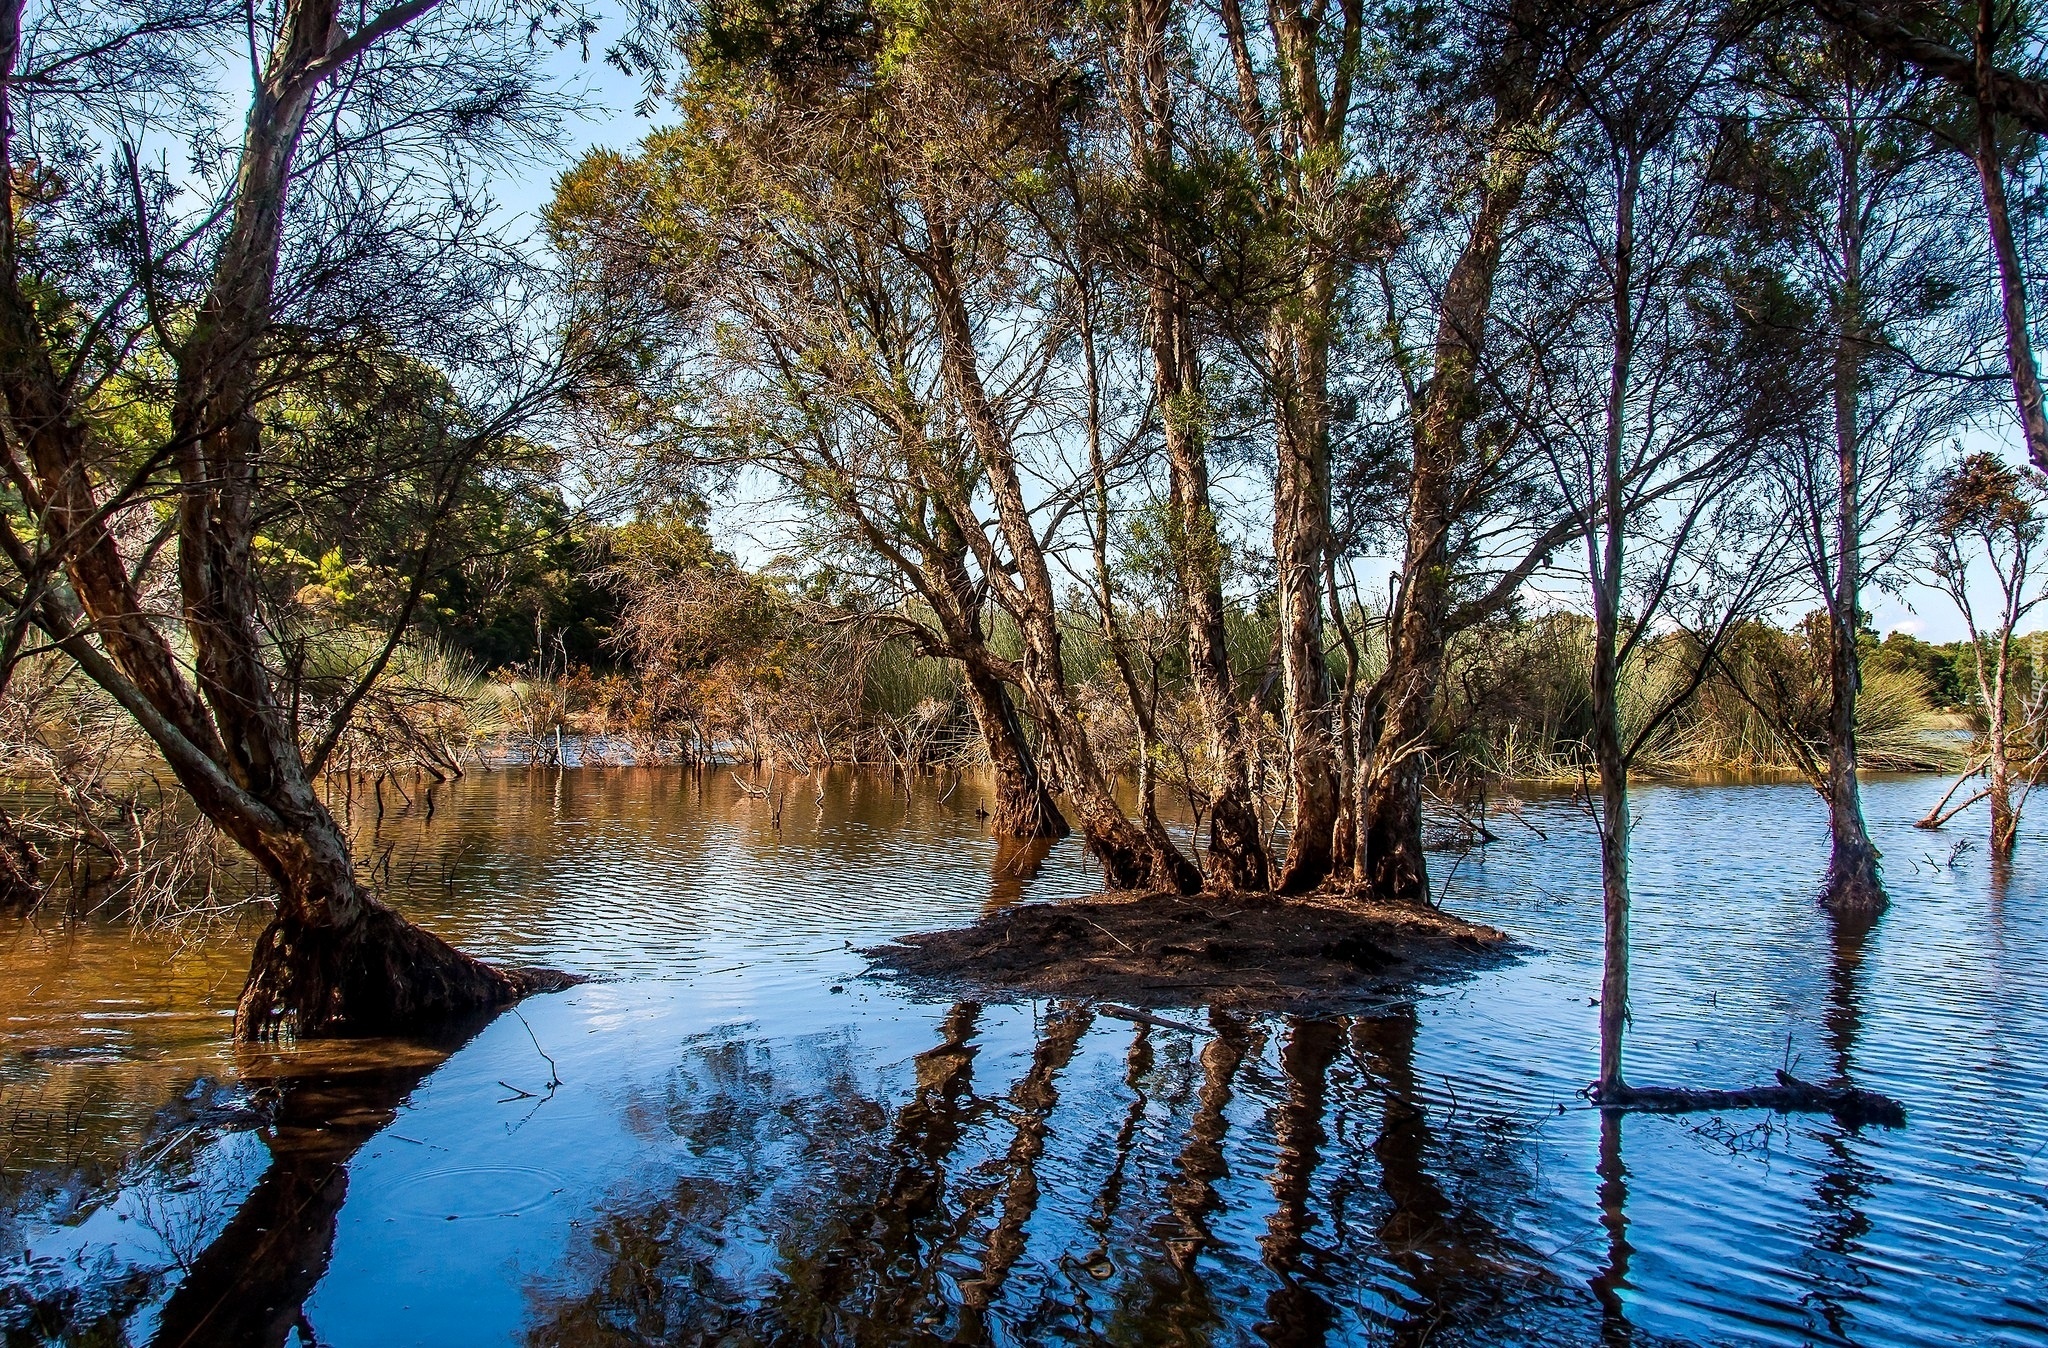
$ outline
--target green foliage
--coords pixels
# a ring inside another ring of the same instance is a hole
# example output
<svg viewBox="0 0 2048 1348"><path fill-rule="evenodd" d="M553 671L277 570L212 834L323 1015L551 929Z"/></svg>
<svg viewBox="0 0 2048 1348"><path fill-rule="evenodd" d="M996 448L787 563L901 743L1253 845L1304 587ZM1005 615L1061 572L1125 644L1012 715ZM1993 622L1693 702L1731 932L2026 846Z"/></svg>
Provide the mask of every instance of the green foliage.
<svg viewBox="0 0 2048 1348"><path fill-rule="evenodd" d="M1455 646L1437 733L1448 755L1503 777L1576 780L1590 771L1592 623L1577 614L1498 623L1469 635ZM1639 770L1653 775L1724 771L1798 771L1800 765L1787 734L1817 748L1827 741L1826 625L1809 621L1790 631L1755 621L1739 628L1724 652L1727 670L1715 669L1690 699L1649 738L1637 760ZM1909 665L1876 661L1865 668L1856 729L1863 766L1875 769L1928 770L1949 767L1955 756L1924 672ZM1619 691L1622 742L1631 744L1647 726L1649 714L1683 689L1697 657L1689 638L1674 634L1645 641L1621 671Z"/></svg>
<svg viewBox="0 0 2048 1348"><path fill-rule="evenodd" d="M259 582L279 623L302 632L313 626L387 628L401 617L422 557L427 566L412 621L420 636L488 668L531 659L544 640L557 642L582 663L603 659L612 613L607 593L590 579L592 538L561 495L556 451L514 439L478 445L473 420L444 378L419 363L371 351L310 379L265 409L276 486L256 543Z"/></svg>
<svg viewBox="0 0 2048 1348"><path fill-rule="evenodd" d="M1938 708L1954 707L1966 701L1970 677L1963 664L1968 660L1967 643L1959 643L1937 646L1902 631L1894 631L1878 643L1873 636L1867 644L1860 643L1865 674L1894 675L1918 681L1932 706Z"/></svg>

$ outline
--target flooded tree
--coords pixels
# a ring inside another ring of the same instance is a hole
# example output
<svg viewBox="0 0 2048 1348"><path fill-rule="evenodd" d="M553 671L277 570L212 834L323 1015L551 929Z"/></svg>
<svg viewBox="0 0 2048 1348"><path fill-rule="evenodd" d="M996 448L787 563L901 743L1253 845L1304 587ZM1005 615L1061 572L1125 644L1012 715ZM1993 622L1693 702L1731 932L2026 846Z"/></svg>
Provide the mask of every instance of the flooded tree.
<svg viewBox="0 0 2048 1348"><path fill-rule="evenodd" d="M1577 112L1571 75L1597 52L1605 10L1578 15L1540 4L1470 16L1474 29L1442 34L1446 47L1458 54L1462 109L1453 114L1460 150L1440 199L1454 205L1440 243L1451 259L1447 271L1427 270L1419 305L1424 334L1410 338L1397 294L1389 294L1387 320L1409 447L1399 528L1400 556L1388 609L1385 668L1367 694L1358 790L1363 838L1356 856L1374 896L1412 904L1429 900L1423 807L1433 723L1447 676L1451 640L1510 606L1524 585L1575 532L1568 515L1524 490L1544 475L1525 441L1499 417L1495 389L1522 351L1505 358L1497 348L1495 319L1510 243L1533 214L1527 196L1554 136Z"/></svg>
<svg viewBox="0 0 2048 1348"><path fill-rule="evenodd" d="M1277 253L1275 274L1236 276L1255 323L1244 342L1245 358L1266 399L1274 462L1272 545L1278 606L1280 675L1286 721L1292 806L1288 849L1275 886L1285 893L1316 889L1352 859L1352 779L1327 654L1325 584L1331 550L1332 361L1351 275L1379 252L1389 232L1392 182L1358 153L1353 138L1368 23L1363 5L1305 6L1294 0L1267 0L1249 11L1236 0L1225 0L1218 10L1234 83L1234 116L1248 180L1239 190L1249 198L1262 246Z"/></svg>
<svg viewBox="0 0 2048 1348"><path fill-rule="evenodd" d="M1905 13L1835 0L1815 0L1814 9L1869 50L1952 88L1970 106L1974 133L1966 142L1981 186L1984 221L1996 267L2007 364L2025 447L2035 467L2048 472L2048 421L2034 348L2026 274L2012 218L2006 179L2009 162L2038 155L2038 137L2048 134L2048 83L2018 70L2039 40L2039 18L2029 7L1983 0L1970 4L1916 4ZM2024 129L2017 155L1998 122L2002 116Z"/></svg>
<svg viewBox="0 0 2048 1348"><path fill-rule="evenodd" d="M1142 288L1161 438L1169 465L1169 547L1186 627L1186 658L1206 722L1210 770L1208 880L1214 888L1265 890L1272 870L1251 785L1244 719L1257 711L1244 705L1231 667L1223 587L1226 548L1211 487L1209 444L1216 419L1205 382L1205 357L1199 298L1206 279L1191 208L1186 124L1193 87L1186 9L1157 0L1127 7L1121 32L1105 32L1102 42L1128 139L1128 166L1139 247L1131 249Z"/></svg>
<svg viewBox="0 0 2048 1348"><path fill-rule="evenodd" d="M1882 907L1878 854L1863 818L1858 780L1857 705L1863 682L1856 635L1869 586L1892 584L1918 525L1913 507L1930 447L1973 409L1978 388L1954 353L1970 350L1982 329L1983 295L1965 269L1973 257L1960 160L1927 129L1927 91L1838 32L1770 29L1748 44L1755 101L1737 124L1727 178L1752 196L1757 220L1768 219L1779 244L1758 257L1808 316L1802 326L1833 353L1825 403L1815 403L1810 434L1792 441L1769 479L1790 506L1811 589L1827 614L1829 710L1825 751L1814 764L1815 785L1829 809L1832 851L1823 897L1831 906Z"/></svg>
<svg viewBox="0 0 2048 1348"><path fill-rule="evenodd" d="M976 12L934 11L914 31L882 13L860 15L845 34L772 32L747 13L714 11L693 49L682 130L649 143L647 159L625 171L651 177L659 195L614 217L620 236L660 234L655 267L674 267L674 300L745 318L762 366L723 396L751 398L721 432L853 525L864 549L883 558L942 622L933 652L957 655L982 689L997 757L1018 762L1015 814L1028 833L1045 812L1021 739L1012 742L1005 684L1020 689L1043 757L1113 888L1196 889L1201 875L1162 828L1129 819L1115 797L1113 775L1087 731L1066 659L1065 614L1054 575L1070 545L1071 500L1087 490L1044 445L1085 433L1071 343L1077 342L1075 276L1051 257L1062 245L1053 168L1088 105L1052 53L1060 16L1025 5ZM723 194L735 174L800 208L792 221L763 220L752 201ZM1020 649L998 656L981 623L984 602L1004 613ZM601 198L571 180L557 216L605 209ZM759 428L791 415L798 438ZM876 464L865 457L877 442L900 457ZM854 425L880 430L844 444L837 438ZM751 227L742 248L725 242Z"/></svg>
<svg viewBox="0 0 2048 1348"><path fill-rule="evenodd" d="M523 267L481 239L475 202L436 194L465 154L505 154L549 131L559 104L544 90L522 21L484 22L422 0L350 24L327 0L296 0L256 19L223 9L9 4L0 14L0 384L5 400L9 526L0 530L12 591L7 656L33 631L131 715L201 811L253 858L278 892L276 917L258 942L236 1023L241 1036L370 1032L507 1001L560 978L490 968L405 920L359 881L346 838L313 787L357 705L391 660L430 561L423 555L384 646L304 741L262 599L258 533L293 483L294 464L271 441L272 405L295 380L357 360L383 337L415 338L423 355L474 343L490 355L467 368L467 422L441 447L443 511L466 475L592 368L538 307L509 312ZM233 150L212 83L222 53L251 49L248 118ZM134 136L156 124L212 166L185 180ZM501 96L479 106L471 86L488 69ZM169 572L168 604L152 603L152 582Z"/></svg>
<svg viewBox="0 0 2048 1348"><path fill-rule="evenodd" d="M1630 55L1581 94L1585 115L1577 134L1563 142L1557 170L1567 185L1548 223L1556 238L1544 261L1557 269L1537 291L1556 298L1522 323L1530 349L1542 351L1528 394L1505 399L1545 450L1562 499L1579 525L1593 618L1590 748L1597 781L1603 925L1599 1099L1623 1097L1622 1038L1628 1018L1631 775L1642 756L1706 681L1720 650L1744 621L1783 598L1783 515L1755 509L1747 494L1769 444L1798 434L1803 345L1787 340L1765 295L1752 289L1741 231L1713 224L1727 206L1717 181L1731 81L1731 31L1707 16L1678 5L1641 9L1616 35ZM1624 707L1623 673L1656 664L1663 677L1642 680ZM1683 634L1660 642L1660 628Z"/></svg>
<svg viewBox="0 0 2048 1348"><path fill-rule="evenodd" d="M2024 803L2043 766L2043 729L2048 729L2040 668L2033 670L2031 696L2022 696L2014 676L2014 650L2019 623L2048 601L2048 589L2039 581L2035 551L2043 538L2048 483L2038 471L2011 466L1982 451L1966 458L1938 479L1928 572L1957 607L1967 630L1978 699L1984 723L1977 762L1918 825L1936 829L1978 801L1989 801L1991 852L1996 859L2009 860L2015 847ZM1976 602L1974 574L1988 572L1996 589L1987 612ZM1981 775L1984 786L1951 806L1957 789ZM2024 781L2015 799L2016 776Z"/></svg>
<svg viewBox="0 0 2048 1348"><path fill-rule="evenodd" d="M690 473L761 470L810 521L805 553L829 558L874 623L910 639L922 653L953 660L997 780L991 832L1014 838L1063 837L1067 830L1010 692L1018 671L997 642L987 588L974 574L974 552L943 502L977 474L972 446L943 430L943 394L932 366L929 311L905 302L915 278L865 233L875 222L860 180L808 176L781 154L777 124L753 122L707 97L680 129L651 139L631 161L606 153L589 156L561 183L549 217L554 243L614 285L646 288L661 307L648 335L665 343L675 399L691 409L682 425L660 414L640 432L649 457ZM812 202L809 217L771 222L755 208L758 197L799 190ZM704 138L722 138L726 155L714 168L694 153Z"/></svg>

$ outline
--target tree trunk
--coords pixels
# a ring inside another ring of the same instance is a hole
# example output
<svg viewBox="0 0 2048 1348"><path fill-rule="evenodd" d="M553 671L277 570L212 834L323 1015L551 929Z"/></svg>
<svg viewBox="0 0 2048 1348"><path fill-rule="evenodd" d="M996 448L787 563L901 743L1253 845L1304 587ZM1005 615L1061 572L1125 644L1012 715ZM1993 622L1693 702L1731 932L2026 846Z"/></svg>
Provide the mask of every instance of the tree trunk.
<svg viewBox="0 0 2048 1348"><path fill-rule="evenodd" d="M1602 1099L1615 1099L1628 1089L1622 1075L1623 1038L1628 1019L1629 933L1630 907L1628 859L1629 816L1627 772L1620 736L1614 620L1610 613L1597 621L1596 651L1593 675L1594 755L1598 771L1601 806L1599 825L1603 903L1603 968L1599 1011L1600 1045L1598 1088Z"/></svg>
<svg viewBox="0 0 2048 1348"><path fill-rule="evenodd" d="M1449 538L1455 523L1457 480L1466 458L1466 437L1479 410L1478 369L1507 223L1520 202L1533 161L1504 134L1487 164L1471 229L1446 283L1436 338L1433 375L1422 391L1416 413L1402 580L1391 622L1388 668L1381 682L1380 717L1364 799L1367 874L1372 895L1387 902L1427 902L1429 891L1423 843L1423 749L1427 744L1445 660L1453 580Z"/></svg>
<svg viewBox="0 0 2048 1348"><path fill-rule="evenodd" d="M1310 229L1294 237L1296 278L1265 321L1264 374L1272 406L1276 452L1274 549L1280 620L1279 640L1292 814L1288 848L1275 888L1290 894L1311 891L1332 877L1341 856L1338 834L1345 822L1329 673L1324 647L1322 591L1331 542L1328 365L1341 280L1354 264ZM1237 84L1237 119L1250 151L1273 219L1316 217L1340 197L1355 74L1359 69L1364 9L1347 3L1333 16L1323 7L1278 0L1265 6L1275 97L1262 93L1262 75L1239 0L1225 0L1219 9Z"/></svg>
<svg viewBox="0 0 2048 1348"><path fill-rule="evenodd" d="M1009 438L988 400L975 356L973 332L958 271L950 216L936 189L929 186L922 200L928 247L913 257L930 282L945 378L978 452L1017 579L1012 580L964 501L947 501L960 535L976 549L982 570L1017 620L1024 645L1022 664L1024 692L1074 808L1085 844L1104 866L1106 883L1112 889L1169 889L1190 893L1200 888L1200 875L1163 833L1139 828L1124 814L1093 751L1066 682L1057 598L1041 541L1037 535Z"/></svg>
<svg viewBox="0 0 2048 1348"><path fill-rule="evenodd" d="M1324 387L1326 359L1325 341L1298 321L1278 323L1268 350L1282 387L1276 424L1277 466L1274 539L1280 618L1284 704L1289 736L1289 767L1294 805L1288 848L1276 888L1285 894L1312 891L1331 876L1336 862L1336 830L1340 821L1340 789L1329 672L1324 648L1323 575L1330 543L1328 437Z"/></svg>
<svg viewBox="0 0 2048 1348"><path fill-rule="evenodd" d="M1869 840L1861 808L1855 723L1859 673L1852 616L1847 623L1831 615L1829 663L1830 686L1829 749L1826 781L1831 833L1831 855L1823 900L1832 908L1877 910L1886 904L1878 873L1879 852Z"/></svg>
<svg viewBox="0 0 2048 1348"><path fill-rule="evenodd" d="M2009 860L2015 851L2019 819L2013 804L2012 777L2007 749L2008 719L2003 704L2004 671L2001 667L1996 690L2000 704L1989 708L1988 741L1986 776L1991 819L1990 848L1994 859ZM2009 639L2009 635L2001 637L2001 647ZM2006 662L2001 649L2001 666Z"/></svg>
<svg viewBox="0 0 2048 1348"><path fill-rule="evenodd" d="M1993 69L1991 29L1995 7L1987 0L1980 0L1976 40L1977 95L1976 99L1977 145L1974 157L1986 210L1987 225L1997 267L2007 356L2016 409L2030 459L2039 468L2048 472L2048 417L2031 337L2026 284L2010 221L1994 115L1988 106Z"/></svg>
<svg viewBox="0 0 2048 1348"><path fill-rule="evenodd" d="M471 957L409 921L357 886L344 851L321 850L302 852L282 862L278 911L256 941L249 976L236 1008L236 1036L246 1040L272 1039L283 1033L303 1038L394 1035L473 1011L509 1005L531 992L559 990L576 980L548 970L502 970ZM333 920L337 911L352 914L346 922Z"/></svg>
<svg viewBox="0 0 2048 1348"><path fill-rule="evenodd" d="M1148 218L1148 330L1168 464L1174 570L1188 625L1186 644L1191 676L1203 712L1212 788L1207 878L1218 890L1265 890L1270 882L1269 861L1251 787L1239 705L1229 661L1221 578L1224 556L1211 501L1199 354L1189 298L1167 216L1176 143L1172 75L1167 61L1171 4L1164 0L1131 5L1127 18L1126 55L1142 95L1131 109L1130 139L1153 203Z"/></svg>
<svg viewBox="0 0 2048 1348"><path fill-rule="evenodd" d="M1005 682L971 654L962 661L966 694L985 744L996 780L996 801L989 828L993 836L1020 839L1065 837L1071 831L1039 772Z"/></svg>
<svg viewBox="0 0 2048 1348"><path fill-rule="evenodd" d="M145 609L97 499L93 470L103 454L67 383L57 378L34 305L22 293L11 201L0 212L0 358L13 440L26 452L18 481L33 479L47 506L43 528L62 530L69 594L45 593L38 618L54 642L136 719L204 814L254 857L278 888L278 915L259 941L235 1024L240 1038L384 1032L465 1010L501 1005L528 991L565 984L562 975L494 971L410 924L357 886L346 840L313 790L291 716L270 682L253 559L262 427L255 411L292 161L308 108L344 39L333 0L293 0L282 15L280 39L260 74L240 153L235 194L207 290L178 349L169 445L175 446L177 562L194 681ZM18 44L11 33L0 45L10 72Z"/></svg>
<svg viewBox="0 0 2048 1348"><path fill-rule="evenodd" d="M1634 345L1634 225L1640 185L1641 154L1631 145L1627 150L1616 200L1613 262L1613 352L1606 405L1598 511L1589 498L1586 525L1587 556L1595 614L1595 639L1590 682L1593 708L1593 745L1601 798L1599 827L1603 902L1603 971L1599 1010L1600 1046L1597 1094L1603 1100L1620 1099L1628 1090L1622 1071L1623 1039L1628 1020L1629 929L1630 922L1628 756L1622 741L1619 698L1620 665L1619 642L1629 519L1623 479L1623 448Z"/></svg>
<svg viewBox="0 0 2048 1348"><path fill-rule="evenodd" d="M1834 908L1876 910L1885 904L1878 873L1879 854L1869 839L1861 808L1855 723L1861 671L1856 642L1861 583L1860 378L1863 339L1861 281L1863 243L1860 180L1860 130L1852 122L1849 148L1843 159L1843 183L1839 219L1842 270L1833 376L1838 488L1834 523L1836 566L1828 602L1830 711L1827 780L1832 847L1823 901Z"/></svg>

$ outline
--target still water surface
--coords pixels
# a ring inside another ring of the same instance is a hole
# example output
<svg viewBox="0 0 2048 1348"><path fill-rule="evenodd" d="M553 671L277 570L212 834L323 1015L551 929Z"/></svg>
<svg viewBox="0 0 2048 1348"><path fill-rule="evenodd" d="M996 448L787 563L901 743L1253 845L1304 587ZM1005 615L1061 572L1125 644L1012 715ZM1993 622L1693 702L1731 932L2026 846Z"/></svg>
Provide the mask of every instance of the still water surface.
<svg viewBox="0 0 2048 1348"><path fill-rule="evenodd" d="M1758 1113L1604 1121L1576 1093L1594 1072L1599 902L1590 823L1568 800L1538 802L1450 874L1447 905L1521 936L1525 957L1375 1018L1320 1022L1183 1010L1184 1030L1133 1024L1080 1004L948 1002L866 977L858 947L973 918L990 904L1087 892L1096 877L1072 841L1035 866L978 835L974 779L892 793L879 779L839 774L789 790L781 827L723 773L592 769L494 773L441 791L432 820L388 817L365 837L385 888L418 919L489 958L570 967L595 981L429 1044L321 1046L283 1055L238 1051L226 1040L250 933L182 946L88 925L0 923L0 1335L7 1343L182 1344L1107 1343L2048 1344L2048 835L2033 825L2009 876L1908 826L1943 786L1922 777L1871 781L1866 797L1895 905L1870 929L1834 928L1810 898L1825 857L1824 812L1803 786L1653 787L1637 794L1637 987L1628 1074L1639 1084L1740 1085L1785 1064L1810 1079L1846 1075L1905 1101L1911 1124L1897 1132Z"/></svg>

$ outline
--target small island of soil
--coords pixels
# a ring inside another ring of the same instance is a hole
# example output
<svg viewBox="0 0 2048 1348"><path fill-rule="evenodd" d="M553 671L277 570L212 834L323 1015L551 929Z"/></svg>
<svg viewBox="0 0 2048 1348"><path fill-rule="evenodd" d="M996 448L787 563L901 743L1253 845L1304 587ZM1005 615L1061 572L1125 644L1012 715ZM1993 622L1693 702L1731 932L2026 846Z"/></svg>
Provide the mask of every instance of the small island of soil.
<svg viewBox="0 0 2048 1348"><path fill-rule="evenodd" d="M964 928L912 935L862 952L884 973L938 989L1123 1002L1156 1009L1200 1005L1309 1014L1340 1014L1366 1010L1420 983L1451 981L1511 957L1506 933L1428 908L1381 904L1342 893L1293 898L1240 893L1187 896L1162 894L1021 905L999 910Z"/></svg>

